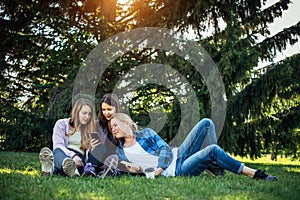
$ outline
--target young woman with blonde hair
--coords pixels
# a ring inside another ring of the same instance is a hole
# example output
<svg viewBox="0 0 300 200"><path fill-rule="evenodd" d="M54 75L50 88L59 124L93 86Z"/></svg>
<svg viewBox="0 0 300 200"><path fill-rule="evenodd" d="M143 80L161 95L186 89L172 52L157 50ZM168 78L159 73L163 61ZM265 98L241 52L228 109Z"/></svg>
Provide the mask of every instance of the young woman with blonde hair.
<svg viewBox="0 0 300 200"><path fill-rule="evenodd" d="M75 175L79 175L83 173L83 169L87 160L88 153L91 149L91 137L90 133L95 131L96 127L95 110L93 103L89 100L85 98L79 98L74 104L72 110L70 118L59 119L55 124L52 137L53 141L53 152L47 147L42 148L40 152L39 157L42 167L42 175L52 175L52 173L64 175L71 177Z"/></svg>
<svg viewBox="0 0 300 200"><path fill-rule="evenodd" d="M111 118L111 126L113 135L121 141L116 151L120 161L126 163L127 170L131 172L143 171L147 168L154 168L156 176L160 175L169 176L198 176L213 163L214 163L224 169L237 174L243 174L255 179L261 179L269 181L277 180L277 178L266 173L265 171L252 169L228 155L225 151L216 144L211 144L201 149L204 140L207 135L215 136L215 128L212 120L205 118L199 121L190 132L182 144L177 148L170 147L158 134L151 129L148 128L138 131L137 126L129 116L123 113L116 113Z"/></svg>

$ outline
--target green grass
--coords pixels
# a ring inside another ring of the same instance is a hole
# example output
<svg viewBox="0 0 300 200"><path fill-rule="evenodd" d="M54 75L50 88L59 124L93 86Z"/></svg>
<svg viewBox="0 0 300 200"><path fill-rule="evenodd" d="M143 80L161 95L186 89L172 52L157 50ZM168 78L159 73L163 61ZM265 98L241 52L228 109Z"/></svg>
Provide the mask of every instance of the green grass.
<svg viewBox="0 0 300 200"><path fill-rule="evenodd" d="M144 177L136 177L124 176L113 178L99 179L91 177L80 177L72 178L56 176L48 177L40 177L40 164L38 160L38 153L6 152L0 152L0 199L83 199L183 199L265 199L269 199L273 200L282 199L288 200L299 199L300 195L300 163L295 161L293 162L287 159L283 159L279 158L278 161L270 161L268 157L252 161L244 158L238 158L251 167L266 169L272 174L278 176L279 180L275 182L256 181L244 176L239 176L227 171L224 177L213 177L205 173L197 177L178 177L174 178L158 177L153 180L147 179Z"/></svg>

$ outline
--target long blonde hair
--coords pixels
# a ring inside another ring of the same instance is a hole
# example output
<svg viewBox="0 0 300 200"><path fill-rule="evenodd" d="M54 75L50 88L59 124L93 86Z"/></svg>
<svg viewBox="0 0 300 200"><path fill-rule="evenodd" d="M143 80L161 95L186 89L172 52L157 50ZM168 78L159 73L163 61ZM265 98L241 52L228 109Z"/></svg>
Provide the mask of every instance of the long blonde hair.
<svg viewBox="0 0 300 200"><path fill-rule="evenodd" d="M74 104L71 114L70 126L74 128L74 130L70 133L66 135L70 136L72 135L77 131L81 131L80 132L81 138L81 146L80 148L84 150L89 149L90 145L90 142L91 138L90 133L95 131L96 127L96 123L95 116L96 116L95 112L95 108L93 104L89 99L83 98L79 98ZM90 121L86 124L85 125L81 124L80 125L79 113L81 110L83 106L85 106L86 105L88 106L92 109ZM78 130L78 127L80 127L80 129Z"/></svg>
<svg viewBox="0 0 300 200"><path fill-rule="evenodd" d="M111 118L111 119L115 119L116 122L122 131L127 132L126 128L123 128L125 127L121 124L125 124L129 125L129 128L133 131L131 132L136 132L138 131L138 127L137 125L127 114L123 113L114 113Z"/></svg>

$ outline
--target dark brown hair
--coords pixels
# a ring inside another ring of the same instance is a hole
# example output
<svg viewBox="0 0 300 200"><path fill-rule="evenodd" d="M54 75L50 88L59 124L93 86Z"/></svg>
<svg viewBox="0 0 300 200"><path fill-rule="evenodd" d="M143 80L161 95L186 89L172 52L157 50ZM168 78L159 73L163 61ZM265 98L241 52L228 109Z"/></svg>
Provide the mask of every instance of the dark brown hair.
<svg viewBox="0 0 300 200"><path fill-rule="evenodd" d="M99 124L103 126L108 126L108 122L104 115L103 116L102 107L102 103L105 103L111 106L115 107L116 111L116 113L120 112L120 105L119 100L116 94L112 93L106 93L102 98L100 103L98 116L99 118Z"/></svg>
<svg viewBox="0 0 300 200"><path fill-rule="evenodd" d="M102 109L102 103L105 103L111 106L115 107L115 111L116 113L120 112L120 105L119 100L116 94L112 93L108 93L104 95L101 100L100 105L98 117L99 117L99 123L100 127L106 127L108 132L107 134L107 138L115 145L118 146L118 141L112 134L109 129L108 121L107 120L103 114Z"/></svg>

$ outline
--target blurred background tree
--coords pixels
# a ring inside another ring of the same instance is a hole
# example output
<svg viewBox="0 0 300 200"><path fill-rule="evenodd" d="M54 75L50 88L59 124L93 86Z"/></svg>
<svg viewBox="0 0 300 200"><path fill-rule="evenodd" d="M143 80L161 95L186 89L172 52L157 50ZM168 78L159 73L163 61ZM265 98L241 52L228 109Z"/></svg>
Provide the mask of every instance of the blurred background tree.
<svg viewBox="0 0 300 200"><path fill-rule="evenodd" d="M300 158L299 84L300 74L299 52L279 62L273 62L276 55L297 42L300 34L300 22L284 29L274 35L270 33L269 26L294 4L289 0L280 0L270 6L265 6L266 0L213 0L209 1L199 0L107 0L2 0L0 4L0 35L1 41L0 52L1 80L0 85L1 89L0 106L1 111L0 132L0 150L38 151L44 145L50 145L53 125L58 118L69 116L71 107L73 82L79 68L89 52L101 42L118 33L140 27L162 27L182 32L192 32L195 40L208 51L221 73L225 86L227 98L227 112L225 124L219 142L222 147L233 154L256 156L273 151L279 154ZM210 117L210 103L209 93L201 76L182 58L162 51L146 49L138 52L130 52L122 56L108 67L100 80L96 96L96 104L103 94L112 91L119 78L135 66L151 62L164 64L172 67L186 78L193 87L199 101L200 117ZM163 87L160 85L148 84L134 91L134 96L128 101L120 97L124 106L128 104L133 118L143 125L150 123L149 114L153 106L159 105L167 115L165 125L159 134L169 142L174 136L181 120L180 103L170 88ZM263 68L257 68L262 61L268 61L273 63Z"/></svg>

